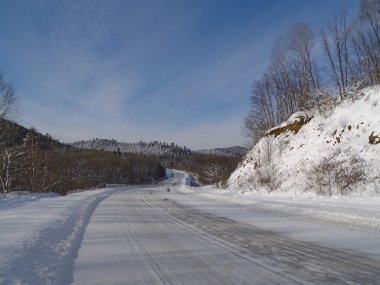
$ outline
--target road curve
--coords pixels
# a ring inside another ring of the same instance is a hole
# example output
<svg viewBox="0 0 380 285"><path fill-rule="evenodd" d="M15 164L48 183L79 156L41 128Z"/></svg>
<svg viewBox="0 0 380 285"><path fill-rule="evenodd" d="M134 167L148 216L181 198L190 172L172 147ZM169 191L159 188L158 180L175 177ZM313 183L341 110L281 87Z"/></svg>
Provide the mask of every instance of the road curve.
<svg viewBox="0 0 380 285"><path fill-rule="evenodd" d="M139 187L118 192L105 200L97 207L88 225L75 263L73 275L73 284L240 284L380 284L380 264L367 256L362 254L328 248L311 243L299 241L252 226L209 214L175 202L160 195L167 188L163 187Z"/></svg>

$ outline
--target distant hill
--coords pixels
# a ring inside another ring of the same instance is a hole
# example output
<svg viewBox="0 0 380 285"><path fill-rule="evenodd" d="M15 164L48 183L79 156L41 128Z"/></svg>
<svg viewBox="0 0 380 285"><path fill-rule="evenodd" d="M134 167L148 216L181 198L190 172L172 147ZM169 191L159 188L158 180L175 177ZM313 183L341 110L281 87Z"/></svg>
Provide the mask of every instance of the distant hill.
<svg viewBox="0 0 380 285"><path fill-rule="evenodd" d="M101 150L114 152L131 153L155 156L173 156L177 157L185 155L199 154L203 154L234 157L242 157L246 155L248 149L238 146L200 150L194 151L185 146L179 146L173 142L171 143L155 141L151 142L145 142L141 141L136 143L119 142L114 139L102 139L98 138L74 142L70 144L62 143L54 139L48 134L43 135L36 130L34 130L37 134L40 144L53 145L57 147L73 147L83 149ZM5 120L0 120L0 137L3 144L8 147L22 144L24 140L32 130L16 123Z"/></svg>
<svg viewBox="0 0 380 285"><path fill-rule="evenodd" d="M219 148L204 150L193 151L189 148L185 146L179 146L174 143L169 143L156 141L150 142L145 142L141 141L137 143L118 142L116 139L106 139L94 138L96 139L74 142L70 145L74 147L84 149L91 149L127 153L134 153L158 156L176 156L196 154L198 153L203 154L207 154L223 156L242 157L247 153L247 149L240 146L236 146L224 148Z"/></svg>
<svg viewBox="0 0 380 285"><path fill-rule="evenodd" d="M234 147L218 148L202 150L198 150L195 152L206 154L211 154L216 155L225 156L242 157L246 155L248 150L244 147L240 146L232 146Z"/></svg>
<svg viewBox="0 0 380 285"><path fill-rule="evenodd" d="M75 189L87 189L97 187L103 187L107 184L142 184L151 183L165 178L165 169L159 157L136 154L121 155L123 154L94 150L78 149L53 139L49 134L43 135L32 128L28 129L15 123L0 119L0 171L1 176L0 195L16 191L45 192L54 192L64 195ZM173 160L178 159L177 155Z"/></svg>
<svg viewBox="0 0 380 285"><path fill-rule="evenodd" d="M193 152L188 148L179 146L173 143L160 142L156 141L150 142L145 142L141 141L137 143L119 142L113 139L103 139L95 138L95 139L83 141L78 141L71 144L74 147L84 149L91 149L109 151L127 153L132 153L149 155L160 156L174 156L191 154Z"/></svg>

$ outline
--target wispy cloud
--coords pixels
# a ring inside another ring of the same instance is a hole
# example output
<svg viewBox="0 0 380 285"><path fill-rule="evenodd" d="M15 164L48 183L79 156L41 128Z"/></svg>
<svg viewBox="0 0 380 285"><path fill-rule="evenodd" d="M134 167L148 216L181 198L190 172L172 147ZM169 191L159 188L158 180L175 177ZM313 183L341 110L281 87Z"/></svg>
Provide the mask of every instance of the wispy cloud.
<svg viewBox="0 0 380 285"><path fill-rule="evenodd" d="M0 61L6 77L16 85L24 110L21 122L66 141L96 137L106 137L129 141L148 140L172 141L195 148L203 148L241 144L243 140L240 134L241 119L247 110L251 82L260 76L266 67L272 45L276 37L284 33L292 23L303 20L319 27L323 17L332 12L332 4L307 3L297 0L289 4L282 1L271 0L267 3L252 1L165 1L133 0L127 1L111 0L77 1L37 0L32 2L4 0L0 2L0 32L6 45L0 45ZM334 6L351 7L356 0L339 0Z"/></svg>

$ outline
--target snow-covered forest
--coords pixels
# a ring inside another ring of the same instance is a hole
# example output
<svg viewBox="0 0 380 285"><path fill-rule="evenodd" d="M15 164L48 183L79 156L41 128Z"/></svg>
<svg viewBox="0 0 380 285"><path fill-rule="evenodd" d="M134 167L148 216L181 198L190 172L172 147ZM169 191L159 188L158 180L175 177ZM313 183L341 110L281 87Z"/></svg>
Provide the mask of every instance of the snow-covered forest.
<svg viewBox="0 0 380 285"><path fill-rule="evenodd" d="M198 153L203 154L217 155L224 156L241 157L245 155L247 151L246 147L237 146L233 147L221 148L198 150L193 150L185 146L179 146L173 142L171 143L155 141L151 142L145 142L141 141L136 143L124 142L119 142L114 139L102 139L96 138L91 140L73 142L71 145L77 148L84 149L91 149L118 152L132 153L156 156L170 156L179 157Z"/></svg>
<svg viewBox="0 0 380 285"><path fill-rule="evenodd" d="M91 149L109 151L116 152L142 154L146 155L159 156L179 156L191 154L193 152L185 146L178 146L177 144L173 143L160 142L156 141L150 142L145 142L141 141L137 143L119 142L113 139L103 139L95 138L95 139L84 141L79 141L72 143L72 146L83 149Z"/></svg>

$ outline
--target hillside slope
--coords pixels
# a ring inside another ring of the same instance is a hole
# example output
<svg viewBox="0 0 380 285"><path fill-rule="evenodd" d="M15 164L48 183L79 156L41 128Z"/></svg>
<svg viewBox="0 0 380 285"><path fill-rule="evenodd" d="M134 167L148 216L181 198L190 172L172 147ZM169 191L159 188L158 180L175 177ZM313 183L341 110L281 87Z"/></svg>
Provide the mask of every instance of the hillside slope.
<svg viewBox="0 0 380 285"><path fill-rule="evenodd" d="M269 192L290 192L294 193L307 192L314 193L318 195L327 195L359 193L380 194L380 85L375 87L367 88L357 95L355 100L346 100L334 107L321 110L316 109L312 112L313 118L300 128L298 132L286 131L286 123L280 126L281 132L270 132L258 142L231 176L228 182L229 189L244 192L250 191Z"/></svg>

